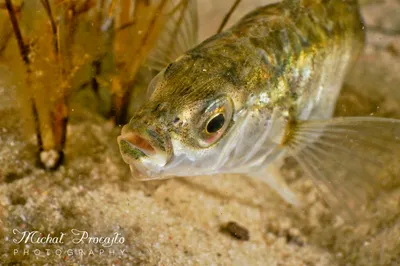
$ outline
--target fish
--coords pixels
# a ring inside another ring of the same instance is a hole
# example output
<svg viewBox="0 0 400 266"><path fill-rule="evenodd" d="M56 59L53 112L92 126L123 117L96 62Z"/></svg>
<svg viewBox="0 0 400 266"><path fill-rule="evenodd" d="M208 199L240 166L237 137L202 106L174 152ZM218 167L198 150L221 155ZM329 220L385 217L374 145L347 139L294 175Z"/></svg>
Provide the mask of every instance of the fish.
<svg viewBox="0 0 400 266"><path fill-rule="evenodd" d="M186 50L173 61L164 64L147 88L147 100L122 129L118 142L123 160L130 166L134 177L140 180L153 180L169 178L226 174L241 174L264 181L288 203L301 206L301 199L286 183L279 170L287 157L293 157L316 186L323 199L333 208L341 212L352 213L372 194L381 175L391 171L387 166L387 160L392 158L400 148L400 119L373 117L333 117L335 106L345 78L363 50L365 39L365 28L357 0L285 0L280 2L260 7L246 15L231 27Z"/></svg>

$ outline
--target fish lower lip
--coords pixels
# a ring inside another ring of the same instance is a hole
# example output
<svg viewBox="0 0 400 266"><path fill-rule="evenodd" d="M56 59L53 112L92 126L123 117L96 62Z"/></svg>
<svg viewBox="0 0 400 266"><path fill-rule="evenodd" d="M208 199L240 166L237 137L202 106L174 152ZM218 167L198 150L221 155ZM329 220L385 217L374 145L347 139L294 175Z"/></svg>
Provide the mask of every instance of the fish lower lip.
<svg viewBox="0 0 400 266"><path fill-rule="evenodd" d="M138 134L129 132L124 134L118 137L118 141L123 141L127 142L133 149L141 150L140 151L149 157L156 154L156 151L152 144L149 141Z"/></svg>
<svg viewBox="0 0 400 266"><path fill-rule="evenodd" d="M118 141L120 148L122 154L134 159L134 160L138 160L138 159L143 157L147 158L149 156L141 150L136 147L128 141L122 138L118 137Z"/></svg>
<svg viewBox="0 0 400 266"><path fill-rule="evenodd" d="M141 161L150 167L162 167L167 164L171 155L171 148L169 144L169 138L164 132L158 133L152 129L142 128L131 128L126 125L122 130L121 134L118 138L121 153L123 156L125 162L129 164L139 161Z"/></svg>
<svg viewBox="0 0 400 266"><path fill-rule="evenodd" d="M134 145L128 140L121 136L119 136L118 141L120 148L121 153L125 162L130 165L140 160L144 159L149 160L154 164L160 167L164 166L167 162L167 158L165 154L159 152L155 152L150 154L146 153L146 150L143 150Z"/></svg>

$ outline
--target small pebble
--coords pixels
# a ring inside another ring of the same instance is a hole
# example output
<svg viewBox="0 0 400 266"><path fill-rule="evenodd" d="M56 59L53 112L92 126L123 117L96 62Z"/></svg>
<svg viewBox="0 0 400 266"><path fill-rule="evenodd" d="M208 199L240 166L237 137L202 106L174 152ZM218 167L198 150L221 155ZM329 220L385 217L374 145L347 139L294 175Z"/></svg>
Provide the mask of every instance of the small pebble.
<svg viewBox="0 0 400 266"><path fill-rule="evenodd" d="M250 238L248 229L236 223L236 222L231 221L225 224L220 227L220 232L226 233L239 240L246 241L248 241Z"/></svg>

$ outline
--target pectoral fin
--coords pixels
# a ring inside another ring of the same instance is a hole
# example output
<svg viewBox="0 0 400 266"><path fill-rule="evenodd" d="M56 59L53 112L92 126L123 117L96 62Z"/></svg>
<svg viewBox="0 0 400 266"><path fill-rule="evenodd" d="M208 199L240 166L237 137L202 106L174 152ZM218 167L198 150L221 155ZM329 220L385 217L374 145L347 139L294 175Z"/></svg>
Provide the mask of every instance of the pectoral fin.
<svg viewBox="0 0 400 266"><path fill-rule="evenodd" d="M250 175L265 182L266 183L287 202L295 206L300 207L302 202L299 196L293 191L289 187L282 176L280 170L281 162L275 162L268 165L268 166L264 171L251 173Z"/></svg>
<svg viewBox="0 0 400 266"><path fill-rule="evenodd" d="M399 162L400 154L400 120L393 119L366 117L350 117L346 118L336 118L325 121L308 121L296 122L288 131L287 138L283 144L291 155L295 158L305 171L312 179L320 193L330 206L342 216L354 216L370 196L374 195L379 184L379 178L386 174L398 175L400 166Z"/></svg>

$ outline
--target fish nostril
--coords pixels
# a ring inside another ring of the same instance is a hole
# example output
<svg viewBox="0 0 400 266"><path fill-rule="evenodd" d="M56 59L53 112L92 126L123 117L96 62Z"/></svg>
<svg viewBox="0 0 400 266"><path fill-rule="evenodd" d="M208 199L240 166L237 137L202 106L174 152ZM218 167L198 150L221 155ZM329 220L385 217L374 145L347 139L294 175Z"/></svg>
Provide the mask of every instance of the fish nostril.
<svg viewBox="0 0 400 266"><path fill-rule="evenodd" d="M121 139L126 141L128 142L143 152L147 155L152 155L156 154L156 151L149 141L142 137L138 134L130 132L121 136Z"/></svg>

